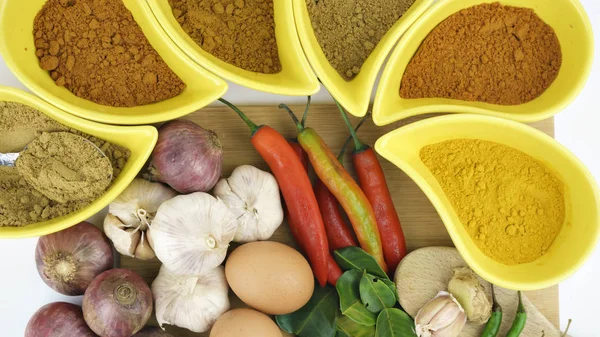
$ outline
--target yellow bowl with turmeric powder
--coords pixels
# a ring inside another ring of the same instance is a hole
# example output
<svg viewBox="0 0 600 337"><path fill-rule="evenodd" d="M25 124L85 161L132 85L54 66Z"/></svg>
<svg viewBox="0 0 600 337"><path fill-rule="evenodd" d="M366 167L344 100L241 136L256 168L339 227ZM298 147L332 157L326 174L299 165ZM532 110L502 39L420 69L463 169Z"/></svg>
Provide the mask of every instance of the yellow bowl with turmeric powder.
<svg viewBox="0 0 600 337"><path fill-rule="evenodd" d="M57 108L35 96L16 89L0 86L0 101L14 102L23 104L36 109L51 118L64 125L109 142L129 149L131 153L125 166L106 192L100 197L87 206L77 211L61 217L21 227L0 227L0 238L17 238L41 236L60 231L87 219L100 211L121 194L142 169L152 152L158 138L157 129L151 126L115 126L96 123L73 116Z"/></svg>
<svg viewBox="0 0 600 337"><path fill-rule="evenodd" d="M292 0L294 8L294 15L299 36L305 53L310 63L320 80L334 98L351 114L358 117L365 116L369 108L373 89L378 75L386 58L398 40L407 30L432 4L434 0L416 0L394 25L389 29L363 64L358 75L349 81L345 80L329 62L315 35L305 0Z"/></svg>
<svg viewBox="0 0 600 337"><path fill-rule="evenodd" d="M584 264L596 245L600 234L600 197L597 185L588 169L569 151L549 136L529 126L516 122L494 117L463 114L435 117L410 124L384 135L376 143L375 148L378 153L401 169L423 190L440 215L448 231L453 242L469 266L479 275L490 282L505 288L517 290L535 290L553 286L571 275ZM423 162L420 155L421 150L429 145L455 139L474 139L498 143L520 151L536 160L546 167L564 184L565 220L556 237L544 254L536 260L528 263L508 265L498 262L482 252L474 241L461 221L450 200L435 176Z"/></svg>
<svg viewBox="0 0 600 337"><path fill-rule="evenodd" d="M133 107L117 107L102 105L79 97L63 87L57 85L47 72L41 68L36 53L33 33L34 19L47 0L28 0L26 1L0 1L0 53L10 69L28 88L58 108L83 118L109 124L124 124L128 125L157 123L177 118L193 112L211 103L223 95L227 90L227 83L218 77L199 67L177 47L154 23L155 19L146 1L132 0L123 0L124 4L140 27L150 43L175 74L186 84L186 88L177 96L152 104Z"/></svg>
<svg viewBox="0 0 600 337"><path fill-rule="evenodd" d="M384 69L374 102L373 113L374 122L378 125L385 125L411 116L436 112L469 113L488 115L524 122L539 121L552 116L563 109L575 99L584 86L591 71L593 60L594 44L592 28L584 9L578 0L454 0L452 1L441 1L429 9L404 35L392 53ZM562 55L562 65L555 80L540 96L526 103L515 105L504 105L439 98L425 98L409 99L400 97L400 87L407 66L423 42L432 30L448 17L464 9L485 3L498 2L503 5L530 8L547 24L553 28L561 47Z"/></svg>
<svg viewBox="0 0 600 337"><path fill-rule="evenodd" d="M305 96L314 94L319 90L320 86L302 50L294 24L294 18L291 1L274 1L273 5L275 25L275 34L281 68L280 72L272 74L254 72L237 67L218 58L200 47L184 30L175 17L168 0L147 0L156 18L156 25L162 28L168 37L191 58L198 64L215 74L227 80L255 90L276 94L294 96Z"/></svg>

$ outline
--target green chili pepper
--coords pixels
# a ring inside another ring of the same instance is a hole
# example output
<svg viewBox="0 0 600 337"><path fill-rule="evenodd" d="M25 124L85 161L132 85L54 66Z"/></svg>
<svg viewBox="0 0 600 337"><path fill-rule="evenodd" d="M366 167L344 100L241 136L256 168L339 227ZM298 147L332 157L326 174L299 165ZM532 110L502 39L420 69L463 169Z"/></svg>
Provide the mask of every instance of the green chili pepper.
<svg viewBox="0 0 600 337"><path fill-rule="evenodd" d="M499 331L501 326L503 313L502 312L502 308L496 300L495 295L494 288L492 284L492 290L493 310L491 315L482 333L481 337L496 337Z"/></svg>
<svg viewBox="0 0 600 337"><path fill-rule="evenodd" d="M527 315L522 301L522 296L520 291L518 292L519 300L518 307L516 315L512 325L506 336L507 337L518 337L524 329L526 322Z"/></svg>

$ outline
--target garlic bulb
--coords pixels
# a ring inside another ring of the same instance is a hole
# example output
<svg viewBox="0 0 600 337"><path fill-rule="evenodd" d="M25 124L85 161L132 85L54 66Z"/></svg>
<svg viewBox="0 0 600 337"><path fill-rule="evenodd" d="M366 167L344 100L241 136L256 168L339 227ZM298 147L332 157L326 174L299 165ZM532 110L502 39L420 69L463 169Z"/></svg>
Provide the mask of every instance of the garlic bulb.
<svg viewBox="0 0 600 337"><path fill-rule="evenodd" d="M106 234L113 243L116 249L120 254L145 260L152 259L155 255L147 236L147 232L159 207L163 202L176 196L176 192L162 184L149 182L143 179L135 179L109 206L109 213L104 222L104 230Z"/></svg>
<svg viewBox="0 0 600 337"><path fill-rule="evenodd" d="M169 270L179 275L196 276L221 264L225 259L228 247L234 236L237 229L237 222L223 201L205 193L198 192L191 194L178 196L162 204L159 209L150 228L153 246L157 257Z"/></svg>
<svg viewBox="0 0 600 337"><path fill-rule="evenodd" d="M465 310L468 320L478 324L482 324L488 321L491 315L492 309L492 303L491 298L489 298L474 272L468 267L454 268L454 274L448 285L448 290L457 300Z"/></svg>
<svg viewBox="0 0 600 337"><path fill-rule="evenodd" d="M225 202L234 216L237 220L238 228L234 238L235 242L248 242L262 240L268 240L283 221L284 214L281 204L281 199L277 182L273 175L249 165L243 165L235 169L229 178L220 180L214 188L214 195Z"/></svg>
<svg viewBox="0 0 600 337"><path fill-rule="evenodd" d="M458 337L466 322L467 318L463 309L457 300L449 293L441 290L435 297L424 305L418 312L415 318L415 328L418 337Z"/></svg>
<svg viewBox="0 0 600 337"><path fill-rule="evenodd" d="M223 267L220 266L207 271L200 276L194 277L179 276L171 272L163 264L157 277L152 284L151 288L155 300L156 316L159 325L168 324L185 328L197 333L208 331L220 316L229 310L228 288Z"/></svg>

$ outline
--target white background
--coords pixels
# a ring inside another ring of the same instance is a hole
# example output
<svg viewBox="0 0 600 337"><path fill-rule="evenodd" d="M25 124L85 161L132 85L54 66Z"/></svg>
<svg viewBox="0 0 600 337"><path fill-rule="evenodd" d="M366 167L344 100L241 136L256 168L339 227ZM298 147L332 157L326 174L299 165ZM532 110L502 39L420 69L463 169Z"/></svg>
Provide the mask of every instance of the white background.
<svg viewBox="0 0 600 337"><path fill-rule="evenodd" d="M24 240L0 241L0 337L15 337L22 336L29 317L40 307L47 303L60 300L64 301L81 302L80 298L71 298L60 295L49 288L42 282L37 273L34 260L34 251L37 239L22 239ZM600 180L600 55L596 53L594 67L587 85L577 100L561 113L556 116L556 138L578 156L590 169L599 182ZM574 322L570 331L570 336L581 337L600 337L598 311L600 300L600 252L597 248L595 253L575 275L560 285L560 305L561 325L563 329L568 318L573 318ZM304 103L304 97L295 98L262 93L230 84L230 89L225 97L235 103L242 104L273 103ZM600 0L581 0L596 31L595 45L600 47ZM0 85L6 85L24 89L23 85L12 75L0 56ZM329 95L323 90L313 98L318 102L329 102Z"/></svg>

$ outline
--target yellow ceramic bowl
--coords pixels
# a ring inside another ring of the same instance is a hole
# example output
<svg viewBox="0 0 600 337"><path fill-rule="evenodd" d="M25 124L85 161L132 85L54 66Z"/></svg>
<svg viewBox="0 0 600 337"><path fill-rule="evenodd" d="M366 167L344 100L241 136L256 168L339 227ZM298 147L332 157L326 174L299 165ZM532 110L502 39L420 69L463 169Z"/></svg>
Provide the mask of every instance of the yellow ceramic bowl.
<svg viewBox="0 0 600 337"><path fill-rule="evenodd" d="M63 124L93 136L127 148L131 151L131 156L124 168L105 194L86 207L68 215L43 222L37 223L22 227L0 227L0 238L15 238L41 236L65 229L89 218L100 211L116 198L131 182L142 168L149 157L156 143L158 136L157 130L151 126L133 126L129 127L105 125L85 120L71 115L30 94L12 88L0 87L0 101L18 102L34 108Z"/></svg>
<svg viewBox="0 0 600 337"><path fill-rule="evenodd" d="M370 103L372 91L379 72L386 58L400 37L426 10L434 0L416 0L408 10L392 27L384 36L365 62L357 76L350 81L346 81L332 66L327 59L314 33L305 0L293 0L294 14L300 41L310 63L320 80L336 100L352 115L359 117L366 115Z"/></svg>
<svg viewBox="0 0 600 337"><path fill-rule="evenodd" d="M599 208L600 204L597 185L589 171L573 154L549 136L524 124L494 117L471 115L447 115L423 120L398 129L380 138L375 145L377 152L397 166L416 182L425 193L440 215L455 245L469 266L480 276L492 283L507 288L517 290L533 290L545 288L556 284L574 273L584 262L594 249L600 233ZM500 143L519 150L535 158L551 168L565 184L567 195L566 205L567 213L564 226L545 255L531 263L509 266L496 262L482 253L472 240L460 221L448 199L434 176L420 159L419 153L424 146L448 140L461 138L480 139Z"/></svg>
<svg viewBox="0 0 600 337"><path fill-rule="evenodd" d="M312 95L319 90L319 83L311 69L302 50L295 28L291 1L274 1L275 31L282 71L276 74L265 74L248 71L225 62L205 51L183 30L175 18L168 0L147 0L159 24L173 41L188 55L196 62L217 75L235 83L260 91L283 95L298 96Z"/></svg>
<svg viewBox="0 0 600 337"><path fill-rule="evenodd" d="M507 5L532 8L540 18L554 28L561 45L563 60L558 76L551 86L538 98L525 104L510 106L436 98L412 99L402 99L399 94L400 85L405 69L424 39L439 23L451 15L461 10L481 3L494 2L498 0L454 0L450 1L441 1L425 13L404 35L391 55L382 75L374 103L373 118L376 125L385 125L410 116L434 112L474 113L495 116L525 122L541 120L552 116L567 106L578 94L585 84L591 70L593 59L593 37L591 25L583 8L578 0L499 0L500 3Z"/></svg>
<svg viewBox="0 0 600 337"><path fill-rule="evenodd" d="M199 67L177 48L171 40L163 36L163 32L153 23L155 19L146 2L137 0L124 0L125 5L131 12L152 45L169 66L188 86L181 94L173 98L153 104L130 108L119 108L101 105L78 97L66 89L56 85L47 72L40 68L38 59L35 54L33 31L33 19L47 0L31 0L23 1L5 0L0 2L0 52L11 70L27 87L47 101L61 109L87 119L110 124L149 124L177 118L195 111L207 105L223 95L227 89L226 82Z"/></svg>

